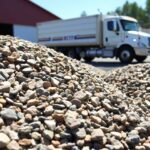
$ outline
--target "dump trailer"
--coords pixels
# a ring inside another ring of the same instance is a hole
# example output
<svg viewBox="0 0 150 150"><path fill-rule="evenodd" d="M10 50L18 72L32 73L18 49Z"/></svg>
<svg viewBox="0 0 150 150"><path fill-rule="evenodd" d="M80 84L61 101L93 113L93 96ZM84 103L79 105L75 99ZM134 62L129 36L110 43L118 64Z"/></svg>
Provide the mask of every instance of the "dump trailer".
<svg viewBox="0 0 150 150"><path fill-rule="evenodd" d="M71 57L78 59L84 58L85 61L92 61L95 57L112 58L114 57L119 58L122 63L130 63L135 58L139 62L144 61L149 54L150 56L150 34L144 33L139 30L139 25L136 19L127 16L109 15L99 15L89 16L77 18L65 20L61 20L42 22L37 24L38 35L38 39L39 43L55 49Z"/></svg>

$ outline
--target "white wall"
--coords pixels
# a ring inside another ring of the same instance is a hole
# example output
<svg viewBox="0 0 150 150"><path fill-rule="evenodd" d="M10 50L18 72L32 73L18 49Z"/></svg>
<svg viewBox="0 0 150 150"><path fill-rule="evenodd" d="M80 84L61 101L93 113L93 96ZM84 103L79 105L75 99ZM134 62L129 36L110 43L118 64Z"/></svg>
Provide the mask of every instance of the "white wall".
<svg viewBox="0 0 150 150"><path fill-rule="evenodd" d="M36 44L38 40L37 33L37 28L32 26L20 25L13 25L13 28L14 36L19 38L27 40L32 42L36 42Z"/></svg>

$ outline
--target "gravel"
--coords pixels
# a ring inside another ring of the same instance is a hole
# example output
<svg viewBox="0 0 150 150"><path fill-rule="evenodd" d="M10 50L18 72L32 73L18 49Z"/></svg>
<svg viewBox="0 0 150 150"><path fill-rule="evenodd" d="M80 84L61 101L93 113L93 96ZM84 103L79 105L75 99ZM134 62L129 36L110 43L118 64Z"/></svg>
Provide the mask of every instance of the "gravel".
<svg viewBox="0 0 150 150"><path fill-rule="evenodd" d="M126 149L149 150L150 146L150 110L150 64L144 64L132 65L106 73L91 66L72 59L43 46L19 39L8 36L0 36L0 123L0 138L0 148L10 150L14 149L55 150L67 149L78 150L96 150L100 149L105 150L121 150Z"/></svg>

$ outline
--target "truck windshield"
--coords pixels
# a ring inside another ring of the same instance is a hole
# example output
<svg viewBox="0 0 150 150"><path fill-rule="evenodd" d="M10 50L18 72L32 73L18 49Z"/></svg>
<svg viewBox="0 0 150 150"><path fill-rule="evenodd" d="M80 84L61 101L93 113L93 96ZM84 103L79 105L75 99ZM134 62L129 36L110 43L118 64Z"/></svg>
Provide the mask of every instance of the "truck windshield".
<svg viewBox="0 0 150 150"><path fill-rule="evenodd" d="M120 21L123 28L123 30L128 31L139 31L139 26L137 22L126 20L121 19Z"/></svg>

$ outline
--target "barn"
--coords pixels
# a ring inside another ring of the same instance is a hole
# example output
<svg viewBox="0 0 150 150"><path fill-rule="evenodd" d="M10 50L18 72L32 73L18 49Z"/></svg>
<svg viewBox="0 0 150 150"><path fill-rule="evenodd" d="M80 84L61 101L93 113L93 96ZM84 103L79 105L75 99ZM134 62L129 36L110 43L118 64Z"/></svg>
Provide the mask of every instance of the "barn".
<svg viewBox="0 0 150 150"><path fill-rule="evenodd" d="M17 37L34 42L37 42L37 34L36 23L44 21L60 19L59 17L48 11L42 8L29 0L0 0L0 35L11 35Z"/></svg>

